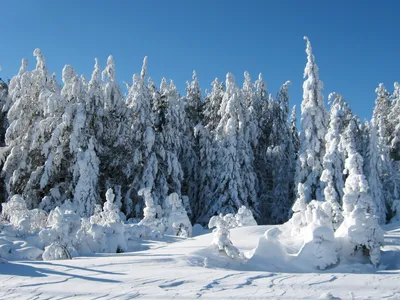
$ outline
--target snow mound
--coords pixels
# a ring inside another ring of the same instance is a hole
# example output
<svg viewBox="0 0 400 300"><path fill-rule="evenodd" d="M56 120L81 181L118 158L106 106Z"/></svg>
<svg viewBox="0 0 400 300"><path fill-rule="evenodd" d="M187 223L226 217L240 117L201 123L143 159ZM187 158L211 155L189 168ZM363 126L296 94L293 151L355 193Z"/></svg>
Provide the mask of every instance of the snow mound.
<svg viewBox="0 0 400 300"><path fill-rule="evenodd" d="M70 259L72 258L67 248L58 243L53 243L45 247L45 250L42 256L42 257L44 261L55 260L61 260Z"/></svg>

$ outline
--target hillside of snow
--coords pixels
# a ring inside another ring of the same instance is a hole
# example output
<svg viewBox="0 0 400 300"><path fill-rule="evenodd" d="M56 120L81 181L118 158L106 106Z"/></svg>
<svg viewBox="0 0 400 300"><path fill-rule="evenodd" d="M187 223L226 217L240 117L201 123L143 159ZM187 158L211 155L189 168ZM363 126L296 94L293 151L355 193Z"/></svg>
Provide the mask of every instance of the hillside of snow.
<svg viewBox="0 0 400 300"><path fill-rule="evenodd" d="M370 264L357 263L337 266L324 271L308 271L309 265L283 264L272 248L263 248L258 239L263 239L264 233L274 226L254 226L231 229L231 237L233 244L245 253L246 257L251 258L246 262L236 261L214 251L210 246L214 235L210 233L187 239L167 236L161 239L143 240L142 251L117 254L107 254L48 262L40 261L16 261L0 264L0 299L132 299L136 298L151 299L171 298L182 299L326 299L400 299L400 223L385 226L385 242L382 252L381 265L376 269ZM296 238L289 241L284 241L288 251L297 249ZM285 225L276 227L283 231Z"/></svg>

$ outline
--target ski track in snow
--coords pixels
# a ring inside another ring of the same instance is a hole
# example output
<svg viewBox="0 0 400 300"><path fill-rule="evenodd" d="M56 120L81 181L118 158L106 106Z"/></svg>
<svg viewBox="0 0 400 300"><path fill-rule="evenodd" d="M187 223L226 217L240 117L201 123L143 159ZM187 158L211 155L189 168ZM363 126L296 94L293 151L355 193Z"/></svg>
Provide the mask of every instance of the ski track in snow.
<svg viewBox="0 0 400 300"><path fill-rule="evenodd" d="M212 238L211 234L198 237L165 245L162 241L155 243L153 248L143 251L118 255L103 255L95 257L81 257L71 260L48 262L31 261L15 262L0 265L0 299L117 299L276 299L318 299L322 294L330 292L337 299L400 299L400 270L392 268L380 271L360 272L360 265L352 268L311 273L268 272L246 270L246 265L234 264L225 258L218 261L218 256L208 257L208 266L204 261L204 257L192 255L193 251L208 248ZM266 231L266 226L233 229L232 236L233 243L246 252L257 246L258 238ZM390 227L386 235L383 259L387 256L391 266L397 266L400 260L400 229ZM216 261L217 265L212 264Z"/></svg>

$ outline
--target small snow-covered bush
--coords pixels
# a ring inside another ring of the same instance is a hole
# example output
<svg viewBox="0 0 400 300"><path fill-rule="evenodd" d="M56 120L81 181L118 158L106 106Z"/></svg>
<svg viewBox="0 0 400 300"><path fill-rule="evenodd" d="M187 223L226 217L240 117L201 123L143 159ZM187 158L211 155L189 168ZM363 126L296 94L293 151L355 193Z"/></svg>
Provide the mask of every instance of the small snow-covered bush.
<svg viewBox="0 0 400 300"><path fill-rule="evenodd" d="M18 230L19 234L25 235L26 234L32 234L37 232L46 226L47 220L47 214L42 210L38 209L28 210L26 203L22 196L18 195L14 195L8 202L2 204L2 218L7 221L11 224Z"/></svg>
<svg viewBox="0 0 400 300"><path fill-rule="evenodd" d="M54 243L58 243L63 246L67 248L72 255L76 255L77 253L75 246L77 242L76 238L76 234L81 226L81 221L79 215L76 213L72 204L70 201L66 201L61 207L57 207L53 210L50 213L47 220L48 225L49 226L39 232L39 236L44 246Z"/></svg>
<svg viewBox="0 0 400 300"><path fill-rule="evenodd" d="M143 211L144 213L144 217L139 223L139 225L144 225L149 227L153 230L155 231L164 232L165 231L165 227L161 219L162 217L162 211L160 205L155 204L153 198L151 194L151 188L144 188L140 190L139 190L138 194L144 197L145 205L145 207Z"/></svg>
<svg viewBox="0 0 400 300"><path fill-rule="evenodd" d="M323 269L338 262L338 253L333 230L330 204L327 202L321 202L313 200L307 207L308 226L305 229L304 243L297 256L301 260L309 261L316 268Z"/></svg>
<svg viewBox="0 0 400 300"><path fill-rule="evenodd" d="M45 251L42 255L42 257L44 261L55 260L59 260L72 259L71 255L66 247L57 242L55 242L45 247Z"/></svg>
<svg viewBox="0 0 400 300"><path fill-rule="evenodd" d="M192 236L192 226L188 216L184 207L183 206L182 201L179 197L177 193L171 193L167 198L165 202L166 204L164 209L165 213L163 220L166 228L166 234L174 235L175 236L188 237Z"/></svg>
<svg viewBox="0 0 400 300"><path fill-rule="evenodd" d="M82 221L82 228L79 230L78 235L79 239L83 241L86 245L81 247L91 252L102 252L115 253L118 251L126 251L125 230L124 224L119 213L120 211L118 205L114 203L115 196L111 188L106 191L106 203L105 201L102 211L97 207L94 215L90 217L89 221Z"/></svg>
<svg viewBox="0 0 400 300"><path fill-rule="evenodd" d="M253 215L250 209L249 209L245 206L241 206L235 216L236 221L236 225L237 227L252 226L257 226L257 223L253 216Z"/></svg>
<svg viewBox="0 0 400 300"><path fill-rule="evenodd" d="M232 217L228 215L224 217L221 213L219 216L213 216L210 220L208 226L210 228L217 227L213 231L214 236L213 237L212 245L220 252L224 252L227 256L233 259L244 259L244 255L235 247L230 239L230 231L229 222L231 221Z"/></svg>

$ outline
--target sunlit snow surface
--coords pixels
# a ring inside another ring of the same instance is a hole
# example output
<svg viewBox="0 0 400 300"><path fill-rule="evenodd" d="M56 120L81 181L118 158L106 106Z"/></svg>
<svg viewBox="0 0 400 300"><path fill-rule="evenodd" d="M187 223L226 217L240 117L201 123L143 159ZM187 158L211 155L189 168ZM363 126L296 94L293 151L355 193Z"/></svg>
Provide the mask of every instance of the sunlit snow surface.
<svg viewBox="0 0 400 300"><path fill-rule="evenodd" d="M341 265L322 272L314 271L308 273L309 266L289 263L282 264L278 255L274 258L273 247L258 248L257 255L246 263L236 262L225 256L220 256L209 247L212 240L212 234L207 234L188 239L166 237L163 241L151 240L144 241L143 251L128 253L76 258L72 260L61 260L52 262L32 261L0 263L0 299L140 299L163 299L167 298L182 299L361 299L400 299L400 223L386 226L385 241L382 258L382 266L377 270L369 265L357 264ZM271 226L256 226L231 229L231 238L234 244L250 258L253 254L253 250L258 246L258 241ZM294 239L283 241L288 252L295 251L299 246Z"/></svg>

